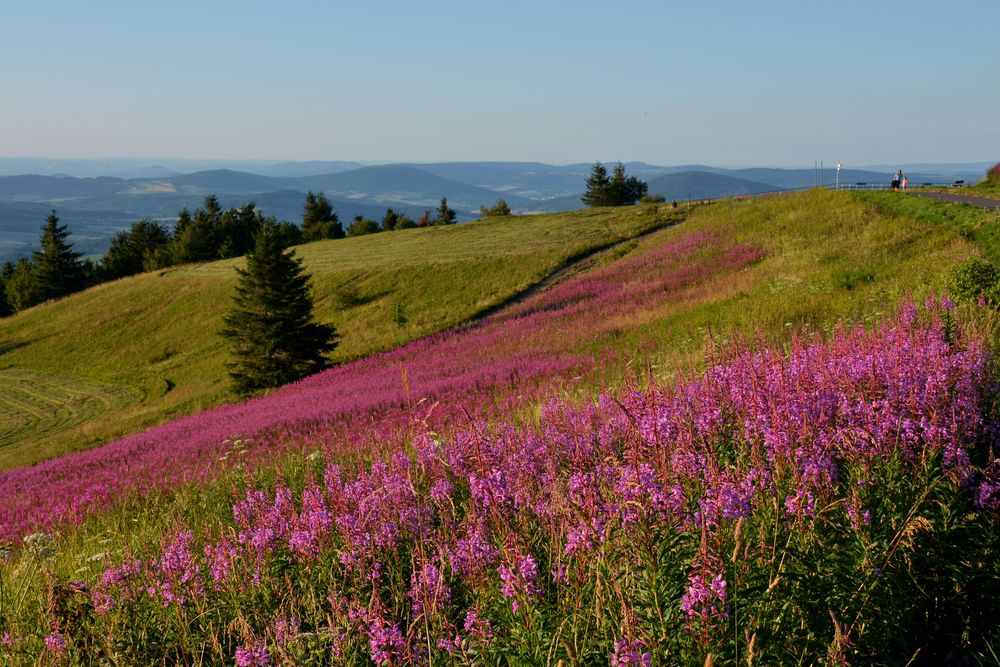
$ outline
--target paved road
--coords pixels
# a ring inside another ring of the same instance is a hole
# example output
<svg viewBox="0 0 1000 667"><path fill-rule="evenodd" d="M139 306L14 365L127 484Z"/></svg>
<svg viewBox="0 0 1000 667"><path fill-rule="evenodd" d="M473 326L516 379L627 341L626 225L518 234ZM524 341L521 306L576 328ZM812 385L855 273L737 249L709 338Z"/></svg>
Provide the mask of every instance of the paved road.
<svg viewBox="0 0 1000 667"><path fill-rule="evenodd" d="M938 192L928 192L912 191L909 194L930 198L953 203L964 203L979 208L990 210L1000 210L1000 200L990 199L968 195L964 195Z"/></svg>

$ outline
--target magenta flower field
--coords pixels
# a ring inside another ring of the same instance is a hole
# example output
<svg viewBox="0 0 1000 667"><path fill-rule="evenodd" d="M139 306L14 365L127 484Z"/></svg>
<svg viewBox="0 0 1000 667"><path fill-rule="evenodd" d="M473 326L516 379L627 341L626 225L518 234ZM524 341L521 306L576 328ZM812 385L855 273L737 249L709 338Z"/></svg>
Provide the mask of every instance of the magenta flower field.
<svg viewBox="0 0 1000 667"><path fill-rule="evenodd" d="M1000 490L972 461L991 424L983 412L988 358L978 338L953 332L936 309L921 314L910 304L898 319L871 331L841 331L827 343L795 343L790 352L733 350L696 381L673 387L656 385L582 405L559 399L548 400L538 426L520 426L495 418L420 434L383 460L349 473L331 461L299 487L248 488L224 522L202 536L177 524L155 552L134 554L108 567L87 594L93 605L91 633L124 632L131 646L141 645L123 621L155 618L170 629L172 650L139 654L144 660L173 659L209 641L220 660L248 665L297 664L308 656L339 664L539 664L575 631L594 662L619 665L672 664L674 659L777 650L790 637L839 663L871 640L865 627L890 608L905 623L914 612L897 598L909 589L909 567L937 506L967 501L979 522L995 516ZM828 633L809 636L818 612Z"/></svg>
<svg viewBox="0 0 1000 667"><path fill-rule="evenodd" d="M92 450L52 460L32 467L0 473L0 495L7 500L0 509L0 541L14 539L27 532L82 521L92 508L104 509L128 493L174 488L191 480L208 480L217 475L233 439L240 438L251 459L291 447L354 448L357 441L372 441L372 431L388 434L407 429L416 417L430 413L431 424L490 411L500 413L535 396L539 387L554 379L569 378L596 366L592 345L617 318L645 310L653 310L713 276L738 270L761 256L760 251L742 246L722 247L719 239L705 233L678 238L653 252L625 260L604 271L566 283L478 325L426 338L395 351L332 369L265 397L204 412Z"/></svg>

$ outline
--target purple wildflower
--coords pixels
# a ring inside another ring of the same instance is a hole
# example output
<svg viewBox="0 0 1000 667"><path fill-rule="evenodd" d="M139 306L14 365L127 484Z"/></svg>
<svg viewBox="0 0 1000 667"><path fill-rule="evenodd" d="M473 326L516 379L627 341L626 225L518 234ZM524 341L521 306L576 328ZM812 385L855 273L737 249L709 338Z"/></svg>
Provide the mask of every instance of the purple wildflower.
<svg viewBox="0 0 1000 667"><path fill-rule="evenodd" d="M48 635L43 639L46 647L46 651L58 654L64 654L67 649L66 641L62 635L58 633L53 633Z"/></svg>
<svg viewBox="0 0 1000 667"><path fill-rule="evenodd" d="M235 660L237 667L266 667L270 665L270 656L266 645L262 644L257 644L246 648L238 647L235 652Z"/></svg>
<svg viewBox="0 0 1000 667"><path fill-rule="evenodd" d="M651 652L645 651L646 644L640 640L635 639L630 641L625 639L614 642L614 650L609 659L609 667L650 667L652 660Z"/></svg>

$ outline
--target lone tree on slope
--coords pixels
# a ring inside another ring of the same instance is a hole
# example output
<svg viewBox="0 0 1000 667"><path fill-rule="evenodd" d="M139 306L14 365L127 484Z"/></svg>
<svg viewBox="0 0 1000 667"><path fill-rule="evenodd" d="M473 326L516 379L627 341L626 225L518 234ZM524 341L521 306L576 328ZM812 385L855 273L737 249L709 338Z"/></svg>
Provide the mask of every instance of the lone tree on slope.
<svg viewBox="0 0 1000 667"><path fill-rule="evenodd" d="M334 327L315 322L313 315L313 301L310 291L310 277L302 267L302 260L284 249L282 234L278 226L268 221L264 223L258 233L254 249L248 256L246 269L236 268L239 275L231 310L224 316L221 334L230 343L231 357L227 365L235 391L244 396L291 382L329 367L329 362L324 356L337 346L337 335Z"/></svg>
<svg viewBox="0 0 1000 667"><path fill-rule="evenodd" d="M67 240L69 233L67 226L59 224L59 218L53 209L42 228L40 241L42 249L33 253L33 280L35 294L38 302L62 297L82 289L86 286L86 274L84 266L80 259L80 254L72 250L72 246Z"/></svg>

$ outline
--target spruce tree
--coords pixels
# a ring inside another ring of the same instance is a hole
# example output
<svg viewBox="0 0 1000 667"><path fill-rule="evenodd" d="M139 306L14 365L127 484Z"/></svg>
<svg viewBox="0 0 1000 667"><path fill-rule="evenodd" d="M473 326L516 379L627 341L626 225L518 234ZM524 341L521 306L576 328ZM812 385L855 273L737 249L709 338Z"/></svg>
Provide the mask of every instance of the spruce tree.
<svg viewBox="0 0 1000 667"><path fill-rule="evenodd" d="M302 218L301 232L303 241L308 242L330 238L335 239L345 237L344 229L325 194L315 194L311 192L307 192Z"/></svg>
<svg viewBox="0 0 1000 667"><path fill-rule="evenodd" d="M8 301L5 281L8 265L12 270L12 265L8 262L4 264L4 269L0 273L0 318L8 316L14 312Z"/></svg>
<svg viewBox="0 0 1000 667"><path fill-rule="evenodd" d="M33 272L34 292L39 302L62 297L82 289L86 286L86 276L84 267L80 259L80 254L72 250L72 246L67 240L69 233L67 226L59 224L59 219L54 209L42 227L40 241L42 249L33 253Z"/></svg>
<svg viewBox="0 0 1000 667"><path fill-rule="evenodd" d="M248 255L246 269L236 268L239 275L231 310L223 317L224 327L220 334L230 343L231 357L227 365L235 391L244 396L263 390L280 386L324 369L330 364L324 355L335 349L337 336L334 327L317 323L313 317L313 301L310 291L310 277L293 251L285 250L281 230L269 221L264 223L258 233L253 251Z"/></svg>
<svg viewBox="0 0 1000 667"><path fill-rule="evenodd" d="M598 161L592 167L591 175L587 178L586 183L587 189L585 194L582 198L583 203L591 207L597 207L610 205L610 181L605 167Z"/></svg>
<svg viewBox="0 0 1000 667"><path fill-rule="evenodd" d="M395 212L392 208L388 208L381 222L381 228L385 231L394 231L400 219L399 214Z"/></svg>
<svg viewBox="0 0 1000 667"><path fill-rule="evenodd" d="M626 177L624 166L619 161L614 169L607 190L608 194L606 205L619 206L632 205L647 193L647 184L632 176Z"/></svg>
<svg viewBox="0 0 1000 667"><path fill-rule="evenodd" d="M110 280L139 273L154 267L154 256L170 242L169 231L161 224L148 219L144 219L132 224L130 230L118 232L112 240L110 248L101 261L100 272L102 279Z"/></svg>
<svg viewBox="0 0 1000 667"><path fill-rule="evenodd" d="M455 211L448 207L447 199L443 196L437 210L437 217L434 222L434 224L439 225L454 224L457 220L457 215Z"/></svg>

